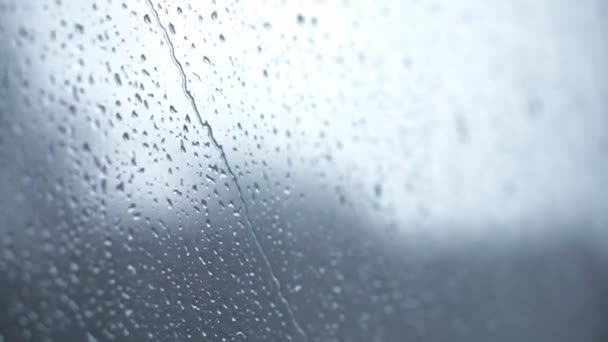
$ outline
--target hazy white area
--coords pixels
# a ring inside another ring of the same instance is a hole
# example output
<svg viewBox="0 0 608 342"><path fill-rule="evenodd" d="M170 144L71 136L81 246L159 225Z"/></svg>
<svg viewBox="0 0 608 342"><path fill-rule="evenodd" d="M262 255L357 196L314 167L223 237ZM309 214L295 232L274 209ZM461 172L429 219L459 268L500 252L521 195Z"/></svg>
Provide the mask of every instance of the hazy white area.
<svg viewBox="0 0 608 342"><path fill-rule="evenodd" d="M335 195L356 207L395 222L404 229L421 226L480 229L498 224L513 230L584 221L599 227L608 221L608 157L608 52L606 30L607 5L602 1L579 1L575 7L568 1L510 1L499 4L482 1L382 1L242 2L226 7L200 2L155 2L164 28L174 27L170 37L201 115L210 123L219 142L224 145L228 160L243 172L245 186L250 186L263 172L277 179L289 172L291 177L327 187L340 184ZM192 110L180 86L181 80L163 36L145 1L107 4L92 12L90 3L67 1L55 8L32 1L17 4L37 25L28 32L42 42L67 13L75 13L68 25L83 25L85 34L73 36L73 45L55 54L50 53L36 76L48 83L50 70L57 79L94 69L107 69L109 82L97 82L87 90L85 107L92 112L98 107L91 95L106 98L127 94L112 81L115 72L133 89L146 82L146 90L138 92L160 116L170 116L169 104L179 113L179 119L155 121L163 130L180 130L185 112L195 121ZM165 168L144 158L137 161L150 171L134 180L142 186L162 176ZM107 38L93 48L78 49L95 40L96 13L113 13L103 24ZM109 129L106 149L120 151L122 131ZM2 18L6 30L20 30L18 19ZM146 154L126 144L124 159ZM178 140L166 144L168 154L180 152ZM152 122L132 121L141 130L152 129ZM294 184L292 194L305 191ZM75 57L84 61L84 67L74 63Z"/></svg>

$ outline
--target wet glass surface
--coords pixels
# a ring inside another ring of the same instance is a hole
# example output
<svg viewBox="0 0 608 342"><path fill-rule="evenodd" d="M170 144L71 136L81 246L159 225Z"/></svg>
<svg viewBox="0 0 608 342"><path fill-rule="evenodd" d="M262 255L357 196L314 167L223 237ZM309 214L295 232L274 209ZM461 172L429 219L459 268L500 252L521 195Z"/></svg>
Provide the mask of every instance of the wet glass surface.
<svg viewBox="0 0 608 342"><path fill-rule="evenodd" d="M227 1L0 1L0 341L608 341L608 97L608 7L603 1L513 1L501 4L479 1Z"/></svg>

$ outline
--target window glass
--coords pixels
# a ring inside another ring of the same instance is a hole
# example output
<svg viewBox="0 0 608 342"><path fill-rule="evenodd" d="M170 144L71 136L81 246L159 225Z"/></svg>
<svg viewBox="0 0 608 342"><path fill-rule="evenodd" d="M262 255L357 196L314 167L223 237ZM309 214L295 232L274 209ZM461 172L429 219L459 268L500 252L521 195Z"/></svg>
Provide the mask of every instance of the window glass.
<svg viewBox="0 0 608 342"><path fill-rule="evenodd" d="M608 241L605 230L608 222L608 83L607 6L603 1L491 1L162 1L0 0L0 341L608 341Z"/></svg>

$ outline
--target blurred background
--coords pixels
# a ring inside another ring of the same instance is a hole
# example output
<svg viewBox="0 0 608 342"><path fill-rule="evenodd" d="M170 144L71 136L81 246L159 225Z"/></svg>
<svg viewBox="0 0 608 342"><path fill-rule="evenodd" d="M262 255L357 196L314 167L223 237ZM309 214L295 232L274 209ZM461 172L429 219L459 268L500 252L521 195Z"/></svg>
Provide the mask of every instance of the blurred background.
<svg viewBox="0 0 608 342"><path fill-rule="evenodd" d="M0 0L0 342L30 341L608 341L608 1L516 0L507 2L402 0L318 1Z"/></svg>

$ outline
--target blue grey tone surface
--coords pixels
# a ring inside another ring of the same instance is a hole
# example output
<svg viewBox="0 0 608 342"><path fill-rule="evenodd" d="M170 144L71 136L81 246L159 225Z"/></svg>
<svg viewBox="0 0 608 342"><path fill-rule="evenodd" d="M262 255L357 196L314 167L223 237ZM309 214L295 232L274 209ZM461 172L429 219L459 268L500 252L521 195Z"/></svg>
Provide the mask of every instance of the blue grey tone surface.
<svg viewBox="0 0 608 342"><path fill-rule="evenodd" d="M0 0L0 342L27 341L608 341L608 1L476 1L157 1Z"/></svg>

